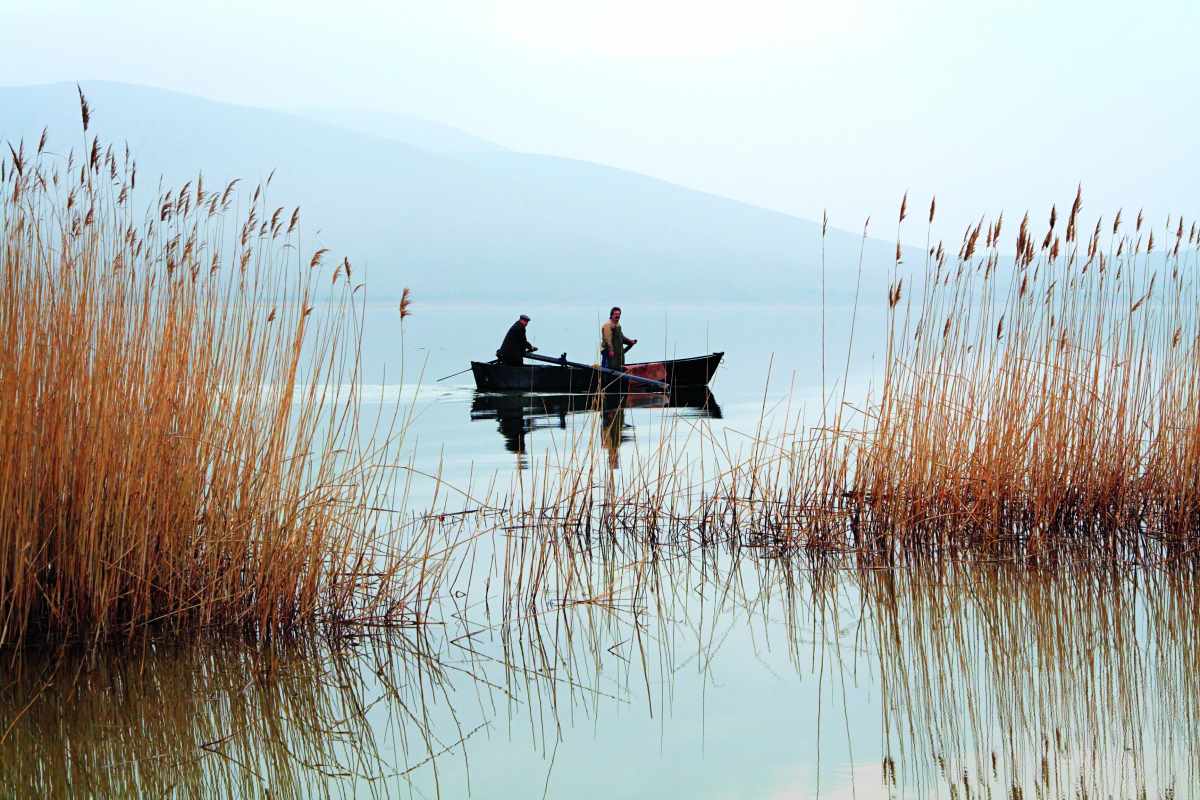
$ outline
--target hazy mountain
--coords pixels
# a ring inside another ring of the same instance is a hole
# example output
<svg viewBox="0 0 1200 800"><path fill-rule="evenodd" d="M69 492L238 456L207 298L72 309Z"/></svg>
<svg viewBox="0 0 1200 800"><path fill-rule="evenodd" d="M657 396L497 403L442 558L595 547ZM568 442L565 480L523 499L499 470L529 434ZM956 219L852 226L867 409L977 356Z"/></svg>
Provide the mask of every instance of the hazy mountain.
<svg viewBox="0 0 1200 800"><path fill-rule="evenodd" d="M128 141L139 163L140 188L160 173L168 183L184 181L201 171L211 186L237 176L251 183L276 170L269 197L272 205L300 205L306 247L326 246L351 259L375 299L397 295L407 285L423 299L509 299L614 302L746 301L803 302L815 300L820 247L818 224L597 164L496 150L433 152L397 138L370 134L287 113L226 104L163 90L112 83L86 82L82 85L93 108L93 129L106 141ZM35 140L45 124L50 128L49 150L82 147L77 94L73 84L0 88L0 138ZM852 293L860 237L831 229L826 244L831 300L844 299ZM891 264L891 243L868 242L866 296L874 301L887 291L881 269ZM148 206L154 200L149 190L139 196Z"/></svg>
<svg viewBox="0 0 1200 800"><path fill-rule="evenodd" d="M397 140L433 153L450 154L473 154L503 151L502 147L492 142L470 134L452 126L405 114L364 110L313 107L294 109L292 113L312 120L337 126L361 133Z"/></svg>

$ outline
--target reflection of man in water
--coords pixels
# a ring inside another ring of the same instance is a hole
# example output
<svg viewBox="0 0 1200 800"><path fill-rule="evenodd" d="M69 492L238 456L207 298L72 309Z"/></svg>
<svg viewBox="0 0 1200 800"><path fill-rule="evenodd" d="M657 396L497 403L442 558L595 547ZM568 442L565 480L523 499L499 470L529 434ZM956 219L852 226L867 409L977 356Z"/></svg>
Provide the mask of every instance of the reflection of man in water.
<svg viewBox="0 0 1200 800"><path fill-rule="evenodd" d="M601 444L608 453L608 462L611 469L619 469L619 451L622 441L622 436L624 425L624 409L619 400L610 406L606 403L602 416Z"/></svg>
<svg viewBox="0 0 1200 800"><path fill-rule="evenodd" d="M510 452L520 455L524 453L526 448L525 438L527 431L525 416L522 409L518 408L514 411L508 410L501 410L497 415L500 431L505 440L506 447Z"/></svg>
<svg viewBox="0 0 1200 800"><path fill-rule="evenodd" d="M508 330L500 347L496 352L497 357L502 363L512 366L522 366L524 357L528 353L538 350L528 342L526 328L531 318L523 313L515 323Z"/></svg>

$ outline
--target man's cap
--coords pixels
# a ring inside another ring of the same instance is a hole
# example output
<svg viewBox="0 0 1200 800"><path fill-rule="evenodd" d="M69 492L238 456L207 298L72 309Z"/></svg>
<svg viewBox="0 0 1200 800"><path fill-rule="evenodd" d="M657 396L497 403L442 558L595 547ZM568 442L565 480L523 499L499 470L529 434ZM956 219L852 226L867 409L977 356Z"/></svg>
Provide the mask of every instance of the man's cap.
<svg viewBox="0 0 1200 800"><path fill-rule="evenodd" d="M519 315L519 320L528 321L532 320L531 319L528 315L524 314Z"/></svg>

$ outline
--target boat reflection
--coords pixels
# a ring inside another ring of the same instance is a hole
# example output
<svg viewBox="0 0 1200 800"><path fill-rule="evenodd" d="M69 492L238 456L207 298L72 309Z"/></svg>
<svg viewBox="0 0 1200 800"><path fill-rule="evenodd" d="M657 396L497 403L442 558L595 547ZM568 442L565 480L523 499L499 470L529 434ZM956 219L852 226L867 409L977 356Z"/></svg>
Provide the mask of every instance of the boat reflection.
<svg viewBox="0 0 1200 800"><path fill-rule="evenodd" d="M632 440L624 413L625 409L642 408L678 409L679 416L721 419L721 410L712 393L706 386L667 393L640 392L595 394L589 393L563 394L489 393L475 392L471 408L471 421L496 420L507 451L521 455L526 452L526 436L539 429L566 429L568 415L593 413L603 414L603 443L615 459L615 452L621 444Z"/></svg>

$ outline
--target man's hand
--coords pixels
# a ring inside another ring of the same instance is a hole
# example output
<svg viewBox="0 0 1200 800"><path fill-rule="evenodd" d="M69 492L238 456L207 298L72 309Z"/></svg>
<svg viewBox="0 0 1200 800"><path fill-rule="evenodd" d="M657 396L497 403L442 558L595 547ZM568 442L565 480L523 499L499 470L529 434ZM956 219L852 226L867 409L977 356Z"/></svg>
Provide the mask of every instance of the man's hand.
<svg viewBox="0 0 1200 800"><path fill-rule="evenodd" d="M535 352L539 349L535 346L530 346L529 352Z"/></svg>

